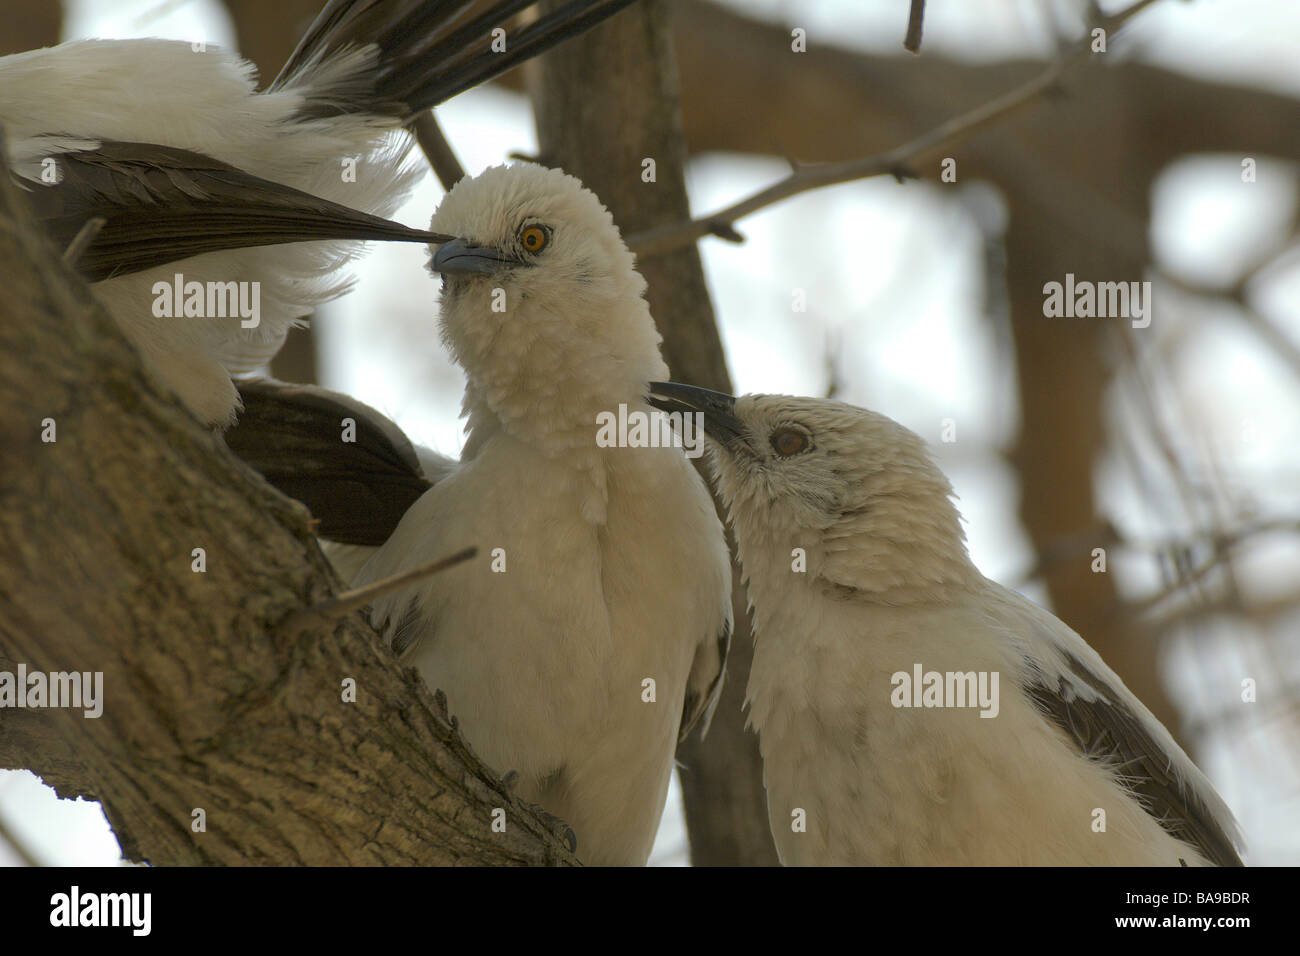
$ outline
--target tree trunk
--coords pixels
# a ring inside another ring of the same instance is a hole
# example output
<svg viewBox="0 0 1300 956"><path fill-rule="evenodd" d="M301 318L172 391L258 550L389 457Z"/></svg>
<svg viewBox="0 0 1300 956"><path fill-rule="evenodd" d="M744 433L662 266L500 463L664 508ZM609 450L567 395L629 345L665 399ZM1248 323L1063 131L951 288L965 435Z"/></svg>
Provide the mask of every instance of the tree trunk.
<svg viewBox="0 0 1300 956"><path fill-rule="evenodd" d="M581 179L608 207L625 235L687 217L689 210L685 188L685 151L681 128L678 80L666 8L659 0L649 0L633 6L585 36L539 58L534 93L542 161L560 167ZM706 741L693 737L679 748L680 772L694 865L772 865L777 861L768 825L757 738L745 730L742 704L752 656L752 640L739 568L733 567L736 620L723 695ZM649 285L647 297L664 341L664 354L675 379L729 392L731 385L697 249L692 245L638 264ZM654 181L643 179L646 160L653 160Z"/></svg>

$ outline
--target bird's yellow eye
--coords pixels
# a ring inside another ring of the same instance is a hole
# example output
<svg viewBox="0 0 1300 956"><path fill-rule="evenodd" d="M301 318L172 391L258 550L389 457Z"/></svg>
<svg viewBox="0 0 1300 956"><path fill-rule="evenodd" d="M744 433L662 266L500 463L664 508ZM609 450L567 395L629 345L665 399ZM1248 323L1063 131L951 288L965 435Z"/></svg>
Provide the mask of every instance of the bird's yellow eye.
<svg viewBox="0 0 1300 956"><path fill-rule="evenodd" d="M811 444L808 435L799 429L787 426L779 428L770 435L770 443L777 454L783 457L790 457L801 453L809 449Z"/></svg>
<svg viewBox="0 0 1300 956"><path fill-rule="evenodd" d="M545 248L549 240L549 235L544 227L537 225L532 225L523 229L519 235L520 241L526 251L537 254Z"/></svg>

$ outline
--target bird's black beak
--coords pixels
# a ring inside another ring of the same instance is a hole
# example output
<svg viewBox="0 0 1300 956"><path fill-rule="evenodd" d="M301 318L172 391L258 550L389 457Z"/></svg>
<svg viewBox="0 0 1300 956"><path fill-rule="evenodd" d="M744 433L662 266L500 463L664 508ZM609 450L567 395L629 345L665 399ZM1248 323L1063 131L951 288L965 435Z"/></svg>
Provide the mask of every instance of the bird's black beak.
<svg viewBox="0 0 1300 956"><path fill-rule="evenodd" d="M650 382L647 403L666 413L703 413L705 433L720 445L729 446L745 441L745 427L734 414L735 398L727 394L694 386L670 382Z"/></svg>
<svg viewBox="0 0 1300 956"><path fill-rule="evenodd" d="M432 258L431 269L444 275L461 274L492 274L519 263L493 247L479 245L458 237L442 244Z"/></svg>

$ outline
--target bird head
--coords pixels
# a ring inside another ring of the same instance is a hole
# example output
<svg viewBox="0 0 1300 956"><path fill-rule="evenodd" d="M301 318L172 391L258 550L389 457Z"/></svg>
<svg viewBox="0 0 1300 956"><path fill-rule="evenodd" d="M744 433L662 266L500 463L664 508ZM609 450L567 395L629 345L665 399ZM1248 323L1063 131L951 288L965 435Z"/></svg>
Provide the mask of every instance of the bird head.
<svg viewBox="0 0 1300 956"><path fill-rule="evenodd" d="M826 399L754 394L738 397L674 383L655 382L650 385L649 404L667 412L700 413L709 439L711 468L735 529L747 574L764 561L789 573L792 548L803 548L807 558L807 578L895 603L934 598L935 592L973 574L949 482L931 459L923 439L884 415Z"/></svg>
<svg viewBox="0 0 1300 956"><path fill-rule="evenodd" d="M590 436L595 412L620 401L640 401L646 381L667 374L659 352L660 339L643 296L646 286L607 209L578 180L559 171L530 163L490 168L453 186L432 218L433 230L457 237L437 248L429 266L444 277L440 319L444 340L467 374L471 385L504 423L544 417L581 421Z"/></svg>

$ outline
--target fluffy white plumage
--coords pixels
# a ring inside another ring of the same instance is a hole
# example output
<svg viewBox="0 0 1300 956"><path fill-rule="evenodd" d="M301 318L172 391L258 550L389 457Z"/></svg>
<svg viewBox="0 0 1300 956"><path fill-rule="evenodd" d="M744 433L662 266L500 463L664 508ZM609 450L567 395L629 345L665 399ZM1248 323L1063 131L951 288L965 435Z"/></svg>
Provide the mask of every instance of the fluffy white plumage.
<svg viewBox="0 0 1300 956"><path fill-rule="evenodd" d="M751 724L760 736L772 831L785 864L1112 865L1236 864L1240 838L1229 810L1172 737L1079 636L1048 612L980 574L968 558L949 482L932 462L922 440L885 416L827 400L756 395L735 398L671 383L655 383L652 401L663 409L703 411L711 438L710 459L733 526L754 612L755 654L747 692ZM913 675L917 663L926 671L999 674L999 703L992 719L971 707L896 707L894 674ZM794 548L806 553L806 570L797 572ZM798 810L807 815L805 833L792 826ZM1105 832L1096 831L1097 809L1105 810Z"/></svg>
<svg viewBox="0 0 1300 956"><path fill-rule="evenodd" d="M526 164L494 168L456 185L433 217L433 229L461 237L441 247L433 263L445 278L441 307L442 336L467 374L468 440L459 466L420 498L353 583L366 584L472 544L480 557L376 603L373 618L418 667L430 687L443 690L471 745L498 771L518 771L518 793L566 821L576 831L578 856L589 864L643 864L649 854L665 801L678 733L709 714L716 701L730 621L730 567L722 530L704 483L678 449L597 447L597 414L623 405L646 414L645 385L665 372L641 277L608 212L576 179L554 170ZM655 681L655 703L642 700L645 679ZM494 574L494 549L502 549L506 571Z"/></svg>
<svg viewBox="0 0 1300 956"><path fill-rule="evenodd" d="M363 70L374 61L374 51L358 51L302 74L279 91L256 93L253 66L230 52L211 47L197 53L185 42L144 39L78 41L0 59L0 114L10 146L10 166L27 179L38 183L42 158L97 147L102 140L153 143L198 151L251 173L379 216L391 216L422 173L404 160L410 140L388 138L400 119L351 114L299 122L294 119L312 84L331 71ZM237 394L227 371L251 371L275 354L292 324L318 305L345 292L351 280L339 269L360 251L360 243L301 243L217 252L94 284L92 289L157 374L204 422L225 424L237 409ZM189 281L261 281L261 314L258 328L241 329L239 317L194 319L154 317L152 287L157 280L169 283L178 271ZM341 174L342 157L360 157L355 182L345 182Z"/></svg>

